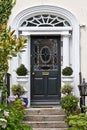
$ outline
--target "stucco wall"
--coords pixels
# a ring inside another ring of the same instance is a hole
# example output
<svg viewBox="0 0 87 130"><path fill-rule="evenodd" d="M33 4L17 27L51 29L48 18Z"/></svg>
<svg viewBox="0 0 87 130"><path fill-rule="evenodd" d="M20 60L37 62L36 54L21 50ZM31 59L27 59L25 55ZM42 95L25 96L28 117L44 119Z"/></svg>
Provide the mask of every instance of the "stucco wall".
<svg viewBox="0 0 87 130"><path fill-rule="evenodd" d="M87 10L87 0L82 1L84 0L17 0L15 7L13 9L12 14L9 21L9 24L12 25L12 23L16 15L23 10L30 7L40 5L51 5L58 6L64 8L68 10L73 14L74 14L78 21L80 26L80 37L81 35L80 39L81 53L81 55L80 53L81 57L81 70L83 77L85 77L87 81L87 63L86 59L87 55L87 48L86 50L87 42L87 12L86 14Z"/></svg>

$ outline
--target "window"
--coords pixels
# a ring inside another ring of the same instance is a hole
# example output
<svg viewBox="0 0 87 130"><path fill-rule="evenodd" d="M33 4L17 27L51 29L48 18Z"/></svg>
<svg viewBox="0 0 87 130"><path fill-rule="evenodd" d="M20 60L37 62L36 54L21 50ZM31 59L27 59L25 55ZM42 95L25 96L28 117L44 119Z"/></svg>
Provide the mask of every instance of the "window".
<svg viewBox="0 0 87 130"><path fill-rule="evenodd" d="M70 26L69 22L65 19L62 18L58 16L47 14L42 14L40 15L36 15L32 17L28 18L24 21L23 22L21 25L23 27L30 27L28 26L33 27L61 27L65 26L63 27Z"/></svg>

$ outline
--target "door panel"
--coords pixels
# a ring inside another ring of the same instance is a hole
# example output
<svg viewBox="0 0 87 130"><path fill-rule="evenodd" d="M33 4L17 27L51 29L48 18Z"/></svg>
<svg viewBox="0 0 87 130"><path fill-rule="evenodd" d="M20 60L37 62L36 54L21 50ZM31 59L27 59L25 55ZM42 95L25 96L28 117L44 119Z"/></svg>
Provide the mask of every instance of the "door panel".
<svg viewBox="0 0 87 130"><path fill-rule="evenodd" d="M44 88L44 83L43 78L34 78L34 82L33 91L34 89L33 93L34 95L38 95L39 93L39 95L43 94Z"/></svg>
<svg viewBox="0 0 87 130"><path fill-rule="evenodd" d="M57 95L58 94L57 85L57 76L56 78L52 77L54 78L48 78L48 95Z"/></svg>
<svg viewBox="0 0 87 130"><path fill-rule="evenodd" d="M61 68L60 61L61 57L60 48L60 36L32 36L31 39L31 101L34 102L41 102L45 101L49 102L53 101L57 101L59 100L61 95L60 95L61 77Z"/></svg>

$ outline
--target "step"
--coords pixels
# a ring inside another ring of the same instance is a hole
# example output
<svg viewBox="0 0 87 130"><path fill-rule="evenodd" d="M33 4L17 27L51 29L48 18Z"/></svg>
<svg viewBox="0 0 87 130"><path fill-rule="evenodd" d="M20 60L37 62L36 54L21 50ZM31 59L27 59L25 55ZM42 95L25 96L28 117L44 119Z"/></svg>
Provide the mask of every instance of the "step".
<svg viewBox="0 0 87 130"><path fill-rule="evenodd" d="M29 124L31 127L36 128L67 128L67 124L63 121L35 121L29 122L31 121L25 121L27 122L23 122Z"/></svg>
<svg viewBox="0 0 87 130"><path fill-rule="evenodd" d="M27 121L64 121L65 117L65 115L28 115L24 117L24 120Z"/></svg>
<svg viewBox="0 0 87 130"><path fill-rule="evenodd" d="M60 114L65 115L65 112L61 109L63 108L59 107L57 108L34 108L26 109L26 115L62 115Z"/></svg>
<svg viewBox="0 0 87 130"><path fill-rule="evenodd" d="M24 119L24 123L29 124L33 129L34 130L67 130L68 127L64 120L65 120L65 116L66 117L64 110L60 107L62 106L56 106L58 107L52 106L50 106L46 107L48 106L43 107L45 106L41 106L39 107L34 107L27 109L26 110L26 115Z"/></svg>
<svg viewBox="0 0 87 130"><path fill-rule="evenodd" d="M33 128L33 130L67 130L67 128Z"/></svg>

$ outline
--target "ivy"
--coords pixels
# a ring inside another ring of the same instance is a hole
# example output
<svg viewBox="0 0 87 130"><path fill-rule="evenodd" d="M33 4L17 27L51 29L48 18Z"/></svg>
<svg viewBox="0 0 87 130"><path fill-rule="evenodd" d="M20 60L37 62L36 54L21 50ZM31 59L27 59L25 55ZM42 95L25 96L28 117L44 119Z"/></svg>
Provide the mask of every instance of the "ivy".
<svg viewBox="0 0 87 130"><path fill-rule="evenodd" d="M10 14L11 16L11 11L14 6L16 2L16 0L0 0L0 29L2 25L4 22L6 26L8 21Z"/></svg>

